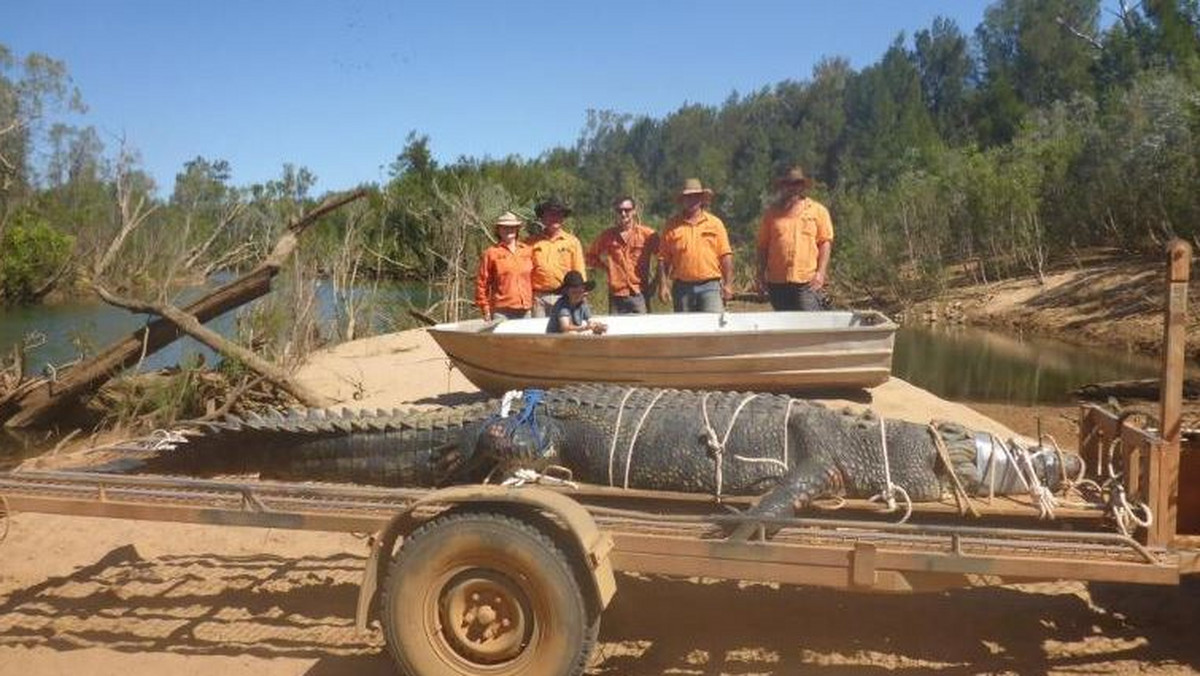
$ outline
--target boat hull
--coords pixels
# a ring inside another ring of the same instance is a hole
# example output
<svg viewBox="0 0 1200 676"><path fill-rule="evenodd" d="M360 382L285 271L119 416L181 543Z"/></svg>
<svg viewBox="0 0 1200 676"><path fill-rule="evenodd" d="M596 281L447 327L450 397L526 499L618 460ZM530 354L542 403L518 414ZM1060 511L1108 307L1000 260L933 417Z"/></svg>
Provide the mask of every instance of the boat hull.
<svg viewBox="0 0 1200 676"><path fill-rule="evenodd" d="M789 392L806 390L868 388L882 383L889 378L896 325L877 312L757 313L619 316L596 318L609 324L610 332L605 336L545 334L546 319L512 320L496 324L476 320L433 326L429 331L457 368L480 389L494 393L531 387L553 387L575 382L617 383L651 387Z"/></svg>

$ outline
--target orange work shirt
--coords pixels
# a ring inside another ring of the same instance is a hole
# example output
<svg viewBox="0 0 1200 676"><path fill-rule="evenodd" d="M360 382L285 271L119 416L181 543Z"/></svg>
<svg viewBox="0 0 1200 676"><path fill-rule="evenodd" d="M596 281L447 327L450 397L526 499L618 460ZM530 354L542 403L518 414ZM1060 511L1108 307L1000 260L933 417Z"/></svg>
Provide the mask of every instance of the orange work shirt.
<svg viewBox="0 0 1200 676"><path fill-rule="evenodd" d="M582 246L577 237L561 229L555 235L549 236L543 234L530 238L527 242L532 249L533 264L532 283L534 291L538 293L549 293L557 291L560 287L565 273L570 270L577 270L586 278L585 260Z"/></svg>
<svg viewBox="0 0 1200 676"><path fill-rule="evenodd" d="M806 283L812 279L818 268L818 244L833 241L834 233L830 214L826 207L807 197L796 202L786 209L773 207L763 214L757 238L757 247L760 259L766 254L766 280L770 283Z"/></svg>
<svg viewBox="0 0 1200 676"><path fill-rule="evenodd" d="M635 223L627 232L619 225L605 230L592 242L585 254L586 263L591 267L602 268L606 271L609 293L616 297L625 297L642 293L644 284L649 280L651 259L658 253L659 235L650 227Z"/></svg>
<svg viewBox="0 0 1200 676"><path fill-rule="evenodd" d="M659 258L669 266L672 281L699 282L722 278L720 259L732 253L726 229L721 219L703 210L694 221L690 221L678 214L669 221L661 237Z"/></svg>
<svg viewBox="0 0 1200 676"><path fill-rule="evenodd" d="M532 263L532 248L520 241L512 252L501 242L487 248L482 255L476 279L476 304L485 316L492 308L521 309L531 309L533 298L531 281Z"/></svg>

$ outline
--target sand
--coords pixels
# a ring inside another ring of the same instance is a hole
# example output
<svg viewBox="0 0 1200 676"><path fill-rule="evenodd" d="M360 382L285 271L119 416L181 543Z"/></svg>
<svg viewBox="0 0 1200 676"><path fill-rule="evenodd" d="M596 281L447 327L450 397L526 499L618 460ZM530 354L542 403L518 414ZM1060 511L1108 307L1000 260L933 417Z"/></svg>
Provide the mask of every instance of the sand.
<svg viewBox="0 0 1200 676"><path fill-rule="evenodd" d="M0 543L0 675L101 674L364 675L393 673L378 632L358 636L353 629L355 595L367 544L359 537L348 535L18 514L9 519L6 539ZM601 640L590 674L797 674L832 667L839 673L911 672L986 673L1193 673L1200 665L1200 648L1192 637L1200 612L1195 587L1150 589L1072 583L1002 587L913 596L890 596L700 580L673 580L621 575L618 594L603 618ZM306 384L358 408L452 403L480 396L446 361L422 330L357 341L315 356L299 375ZM944 417L1009 435L1012 430L962 405L946 402L895 378L857 402L830 401L830 405L873 406L885 415L921 421Z"/></svg>

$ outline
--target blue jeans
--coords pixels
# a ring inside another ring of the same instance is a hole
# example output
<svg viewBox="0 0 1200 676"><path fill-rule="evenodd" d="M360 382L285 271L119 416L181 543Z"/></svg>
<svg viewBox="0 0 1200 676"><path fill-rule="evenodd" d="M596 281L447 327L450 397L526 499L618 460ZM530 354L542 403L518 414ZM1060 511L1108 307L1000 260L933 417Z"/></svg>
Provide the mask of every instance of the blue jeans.
<svg viewBox="0 0 1200 676"><path fill-rule="evenodd" d="M768 292L771 305L775 311L819 311L823 309L822 299L818 292L811 289L808 283L768 283Z"/></svg>
<svg viewBox="0 0 1200 676"><path fill-rule="evenodd" d="M724 309L721 294L721 279L697 282L673 281L672 288L673 307L675 312L698 312L721 313Z"/></svg>
<svg viewBox="0 0 1200 676"><path fill-rule="evenodd" d="M516 319L527 318L531 316L531 313L529 309L512 308L493 308L492 312L494 317L497 316L502 316L508 319Z"/></svg>
<svg viewBox="0 0 1200 676"><path fill-rule="evenodd" d="M649 312L649 303L645 295L639 293L626 296L609 296L610 314L645 314Z"/></svg>

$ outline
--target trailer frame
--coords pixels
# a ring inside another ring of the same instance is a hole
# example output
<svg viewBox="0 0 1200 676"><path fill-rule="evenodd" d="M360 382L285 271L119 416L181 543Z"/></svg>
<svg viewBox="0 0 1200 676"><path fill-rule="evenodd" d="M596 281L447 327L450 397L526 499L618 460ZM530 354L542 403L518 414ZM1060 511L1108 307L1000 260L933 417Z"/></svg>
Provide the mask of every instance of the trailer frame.
<svg viewBox="0 0 1200 676"><path fill-rule="evenodd" d="M1060 508L1052 521L1037 521L1031 503L1018 496L980 503L980 525L965 525L952 501L917 506L913 524L896 524L866 501L852 501L834 518L752 519L739 510L752 502L742 497L717 502L710 496L589 486L458 486L439 490L370 488L361 486L118 475L62 471L17 471L0 474L0 507L3 511L372 534L356 608L356 625L363 629L395 600L397 581L385 579L408 539L418 531L468 515L488 515L522 524L565 559L588 608L580 626L592 632L617 588L615 571L820 586L857 591L914 592L1025 581L1065 579L1166 585L1177 584L1181 576L1200 572L1200 538L1177 533L1181 453L1181 407L1187 286L1191 249L1186 243L1173 242L1168 249L1167 309L1164 325L1163 389L1158 429L1138 427L1130 416L1092 406L1081 407L1079 448L1095 479L1117 484L1156 516L1152 524L1128 535L1110 531L1107 510L1097 507ZM390 646L400 665L412 669L411 657L396 647L394 619L383 619Z"/></svg>

